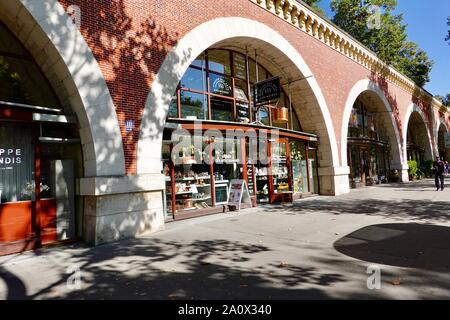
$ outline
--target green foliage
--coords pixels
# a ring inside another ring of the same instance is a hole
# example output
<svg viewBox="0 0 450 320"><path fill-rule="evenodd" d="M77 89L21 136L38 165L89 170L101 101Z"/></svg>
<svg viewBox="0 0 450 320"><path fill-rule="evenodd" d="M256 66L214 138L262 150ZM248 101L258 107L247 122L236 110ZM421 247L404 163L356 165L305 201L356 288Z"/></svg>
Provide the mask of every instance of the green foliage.
<svg viewBox="0 0 450 320"><path fill-rule="evenodd" d="M412 160L413 161L407 161L408 167L408 174L411 176L416 176L418 169L418 167L417 162Z"/></svg>
<svg viewBox="0 0 450 320"><path fill-rule="evenodd" d="M419 168L417 162L415 161L407 161L408 167L409 167L408 172L410 178L415 179L420 179L424 177L425 177L425 173ZM431 169L430 170L431 172Z"/></svg>
<svg viewBox="0 0 450 320"><path fill-rule="evenodd" d="M441 102L442 102L443 105L450 107L450 93L448 93L445 97L443 96L437 95L433 97L435 98Z"/></svg>
<svg viewBox="0 0 450 320"><path fill-rule="evenodd" d="M429 76L433 63L424 51L419 48L417 44L407 40L406 26L403 22L403 15L392 14L397 5L397 0L367 0L363 1L357 0L331 0L331 8L334 13L333 22L377 54L377 56L387 64L392 66L413 80L421 87L430 80ZM375 21L377 22L376 27L368 27ZM374 8L381 9L377 12Z"/></svg>
<svg viewBox="0 0 450 320"><path fill-rule="evenodd" d="M422 169L424 174L424 176L428 177L432 177L433 175L432 169L434 160L427 160L425 161L424 161Z"/></svg>

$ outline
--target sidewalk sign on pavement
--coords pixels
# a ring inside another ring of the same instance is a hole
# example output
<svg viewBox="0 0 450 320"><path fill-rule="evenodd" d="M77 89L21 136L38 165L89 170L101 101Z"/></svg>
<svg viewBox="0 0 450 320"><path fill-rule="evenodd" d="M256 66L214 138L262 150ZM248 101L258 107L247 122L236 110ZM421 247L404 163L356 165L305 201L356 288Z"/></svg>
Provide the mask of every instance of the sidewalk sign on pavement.
<svg viewBox="0 0 450 320"><path fill-rule="evenodd" d="M241 203L247 203L251 204L250 194L249 193L247 185L245 180L239 179L233 179L235 180L231 180L229 192L228 203L229 206L233 206L237 208L237 210L240 210Z"/></svg>

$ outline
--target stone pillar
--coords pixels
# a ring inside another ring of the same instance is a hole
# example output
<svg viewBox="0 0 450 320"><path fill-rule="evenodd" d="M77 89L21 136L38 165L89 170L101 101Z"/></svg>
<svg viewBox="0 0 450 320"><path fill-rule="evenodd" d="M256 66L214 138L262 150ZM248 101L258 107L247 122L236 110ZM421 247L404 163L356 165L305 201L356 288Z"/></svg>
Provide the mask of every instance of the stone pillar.
<svg viewBox="0 0 450 320"><path fill-rule="evenodd" d="M409 176L408 171L409 167L408 167L407 163L403 164L399 163L392 163L391 166L391 170L397 170L399 175L399 182L409 182Z"/></svg>
<svg viewBox="0 0 450 320"><path fill-rule="evenodd" d="M320 195L330 195L335 196L345 194L350 192L349 180L350 168L347 166L343 167L319 167Z"/></svg>
<svg viewBox="0 0 450 320"><path fill-rule="evenodd" d="M57 239L59 240L72 239L75 235L75 202L74 195L75 197L74 182L74 160L55 160L50 163L51 172L50 176L52 188L52 197L56 199L57 210L56 214L57 216L56 224L57 228Z"/></svg>
<svg viewBox="0 0 450 320"><path fill-rule="evenodd" d="M84 196L84 223L83 238L88 244L96 245L134 237L147 233L159 231L164 229L164 197L165 182L163 174L146 174L133 176L115 177L96 177L80 179L80 195Z"/></svg>

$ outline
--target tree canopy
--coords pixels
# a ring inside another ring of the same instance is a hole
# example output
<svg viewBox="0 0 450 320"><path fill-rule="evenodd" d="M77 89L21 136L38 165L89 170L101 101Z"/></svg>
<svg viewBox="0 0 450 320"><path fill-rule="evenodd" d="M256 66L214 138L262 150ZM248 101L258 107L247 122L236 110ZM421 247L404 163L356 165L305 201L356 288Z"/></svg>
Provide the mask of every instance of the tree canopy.
<svg viewBox="0 0 450 320"><path fill-rule="evenodd" d="M393 12L397 5L397 0L331 0L331 8L334 13L333 22L377 54L378 57L385 62L412 79L418 86L423 86L431 79L429 78L433 63L428 57L426 53L415 43L408 40L406 29L402 14L394 14Z"/></svg>
<svg viewBox="0 0 450 320"><path fill-rule="evenodd" d="M445 96L443 96L437 95L433 97L435 98L441 102L442 102L443 105L450 107L450 93L449 93Z"/></svg>
<svg viewBox="0 0 450 320"><path fill-rule="evenodd" d="M324 14L324 13L323 9L317 4L322 0L303 0L303 1L316 11L322 14Z"/></svg>

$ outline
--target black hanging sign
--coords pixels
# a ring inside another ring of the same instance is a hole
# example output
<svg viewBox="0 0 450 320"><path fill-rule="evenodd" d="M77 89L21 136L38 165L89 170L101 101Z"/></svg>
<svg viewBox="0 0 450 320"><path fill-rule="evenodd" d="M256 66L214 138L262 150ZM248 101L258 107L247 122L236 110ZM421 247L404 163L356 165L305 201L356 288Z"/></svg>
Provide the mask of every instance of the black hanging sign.
<svg viewBox="0 0 450 320"><path fill-rule="evenodd" d="M255 84L255 92L256 96L255 98L256 104L262 104L274 100L279 99L281 95L281 91L280 78L278 77L274 77L269 79L261 81Z"/></svg>

